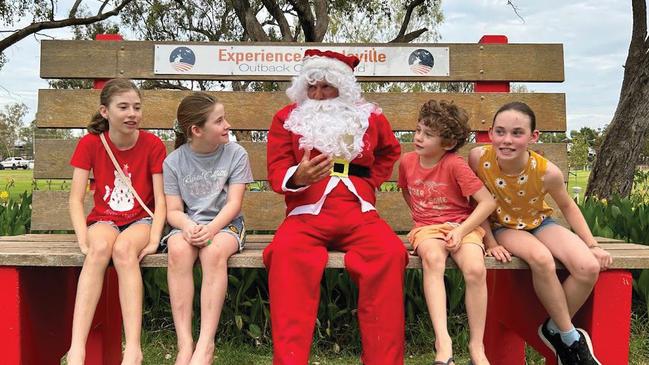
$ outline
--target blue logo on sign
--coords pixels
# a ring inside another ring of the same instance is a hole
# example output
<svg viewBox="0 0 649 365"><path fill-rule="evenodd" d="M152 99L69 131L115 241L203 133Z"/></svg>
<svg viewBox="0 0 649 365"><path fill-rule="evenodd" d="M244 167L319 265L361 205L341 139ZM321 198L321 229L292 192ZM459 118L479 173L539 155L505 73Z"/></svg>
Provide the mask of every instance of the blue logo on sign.
<svg viewBox="0 0 649 365"><path fill-rule="evenodd" d="M432 69L434 65L434 58L432 54L428 50L424 49L417 49L410 54L408 62L412 71L417 74L421 75L425 75L429 73Z"/></svg>
<svg viewBox="0 0 649 365"><path fill-rule="evenodd" d="M169 62L171 63L175 70L179 71L184 72L188 71L192 69L195 63L196 59L194 52L189 48L184 46L175 48L171 53L169 58Z"/></svg>

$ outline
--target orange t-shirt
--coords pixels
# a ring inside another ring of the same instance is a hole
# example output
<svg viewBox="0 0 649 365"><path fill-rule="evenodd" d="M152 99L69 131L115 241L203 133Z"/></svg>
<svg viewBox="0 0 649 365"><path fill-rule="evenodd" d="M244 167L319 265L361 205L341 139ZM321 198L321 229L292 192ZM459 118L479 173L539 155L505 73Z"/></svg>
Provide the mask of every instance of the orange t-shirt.
<svg viewBox="0 0 649 365"><path fill-rule="evenodd" d="M420 165L418 153L410 152L402 155L399 167L399 175L398 186L403 189L407 189L411 198L411 213L416 227L450 222L461 223L470 215L473 209L468 198L482 188L483 183L470 168L464 159L455 153L447 153L431 168L425 168Z"/></svg>

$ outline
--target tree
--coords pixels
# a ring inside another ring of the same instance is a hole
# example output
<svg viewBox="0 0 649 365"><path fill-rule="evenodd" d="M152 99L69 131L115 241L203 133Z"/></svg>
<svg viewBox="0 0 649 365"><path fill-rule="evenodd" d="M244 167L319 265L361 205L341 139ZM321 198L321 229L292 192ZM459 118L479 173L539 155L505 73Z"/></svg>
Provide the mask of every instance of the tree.
<svg viewBox="0 0 649 365"><path fill-rule="evenodd" d="M624 75L618 104L613 118L607 130L597 154L585 194L589 196L596 196L600 198L608 198L613 195L628 196L633 186L635 167L641 156L649 125L649 63L649 41L647 37L647 9L645 0L632 0L633 16L633 22L631 40L627 57L624 67Z"/></svg>
<svg viewBox="0 0 649 365"><path fill-rule="evenodd" d="M82 0L76 0L67 13L67 18L61 19L55 19L55 12L58 7L58 1L34 1L22 0L4 1L0 1L0 22L7 26L12 26L22 19L33 14L32 23L22 28L13 30L1 30L2 33L10 33L10 35L0 40L0 69L6 60L3 54L5 49L23 39L33 34L37 34L43 30L92 24L109 18L118 14L128 4L133 0L122 0L114 7L110 11L105 11L110 2L109 0L102 1L100 7L94 15L89 15L86 7L82 5Z"/></svg>
<svg viewBox="0 0 649 365"><path fill-rule="evenodd" d="M571 141L571 147L568 153L568 162L570 170L579 169L583 169L587 166L589 162L588 158L589 146L585 136L577 134Z"/></svg>
<svg viewBox="0 0 649 365"><path fill-rule="evenodd" d="M4 110L0 112L0 154L5 157L13 155L14 148L18 141L19 132L23 126L22 120L29 110L24 103L15 103L11 104L5 105Z"/></svg>

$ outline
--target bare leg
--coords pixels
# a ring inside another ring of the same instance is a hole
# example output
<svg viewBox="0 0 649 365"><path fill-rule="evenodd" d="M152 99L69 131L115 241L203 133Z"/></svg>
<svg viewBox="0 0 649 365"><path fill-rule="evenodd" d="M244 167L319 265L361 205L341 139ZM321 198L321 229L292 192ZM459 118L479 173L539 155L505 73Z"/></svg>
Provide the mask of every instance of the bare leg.
<svg viewBox="0 0 649 365"><path fill-rule="evenodd" d="M141 347L141 329L142 319L143 285L138 257L142 249L148 244L150 225L146 224L134 224L119 234L114 245L112 257L114 265L118 275L119 295L124 327L125 339L125 347L122 365L140 365L143 359Z"/></svg>
<svg viewBox="0 0 649 365"><path fill-rule="evenodd" d="M535 235L542 243L546 245L552 254L565 265L570 274L564 281L562 285L566 297L568 309L571 317L577 312L588 298L597 280L600 270L600 266L598 262L582 240L578 236L561 226L557 225L549 225Z"/></svg>
<svg viewBox="0 0 649 365"><path fill-rule="evenodd" d="M460 249L451 255L458 265L463 274L466 286L465 301L470 332L469 349L471 359L474 365L488 365L489 362L486 356L483 342L485 329L487 305L486 268L484 262L484 254L482 248L476 244L466 243L461 245Z"/></svg>
<svg viewBox="0 0 649 365"><path fill-rule="evenodd" d="M67 355L67 364L72 365L83 365L85 361L85 349L88 336L97 305L102 291L104 275L112 254L113 246L118 234L117 230L108 224L96 224L88 229L88 251L79 278L73 318L71 345Z"/></svg>
<svg viewBox="0 0 649 365"><path fill-rule="evenodd" d="M444 282L444 274L448 252L444 245L444 241L436 239L428 239L418 243L417 252L422 259L423 271L423 280L424 292L435 335L436 360L446 362L453 354L451 337L448 332L447 325L446 294Z"/></svg>
<svg viewBox="0 0 649 365"><path fill-rule="evenodd" d="M229 257L238 251L238 244L235 237L227 233L220 233L215 236L212 244L199 250L199 256L203 273L201 289L201 322L200 334L190 364L193 365L205 365L212 364L215 349L214 340L227 290L228 277L227 276L227 262Z"/></svg>
<svg viewBox="0 0 649 365"><path fill-rule="evenodd" d="M546 310L561 331L568 331L572 326L571 319L564 290L556 274L556 267L553 256L548 248L534 236L528 232L510 229L506 229L497 233L496 237L497 241L513 254L527 262L531 269L534 289L539 299Z"/></svg>
<svg viewBox="0 0 649 365"><path fill-rule="evenodd" d="M185 365L189 364L193 351L192 324L192 309L194 292L193 269L194 263L198 255L198 248L191 245L178 233L169 238L168 245L169 249L168 254L168 282L172 314L176 331L178 351L175 364L178 365Z"/></svg>

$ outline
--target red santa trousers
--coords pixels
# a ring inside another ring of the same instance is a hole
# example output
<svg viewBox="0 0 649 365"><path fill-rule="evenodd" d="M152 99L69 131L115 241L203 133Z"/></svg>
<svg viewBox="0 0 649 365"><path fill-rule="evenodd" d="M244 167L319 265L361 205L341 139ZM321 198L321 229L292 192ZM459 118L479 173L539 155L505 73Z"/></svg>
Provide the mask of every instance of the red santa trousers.
<svg viewBox="0 0 649 365"><path fill-rule="evenodd" d="M287 217L277 231L272 243L265 249L263 259L269 274L270 305L274 356L273 365L306 365L308 361L320 296L320 283L328 257L327 249L332 249L346 252L344 260L346 268L359 290L358 317L363 349L361 360L366 365L403 365L405 334L403 292L404 274L408 259L407 252L402 242L388 225L373 211L362 213L357 198L349 192L343 184L339 184L328 196L319 215L306 214Z"/></svg>

